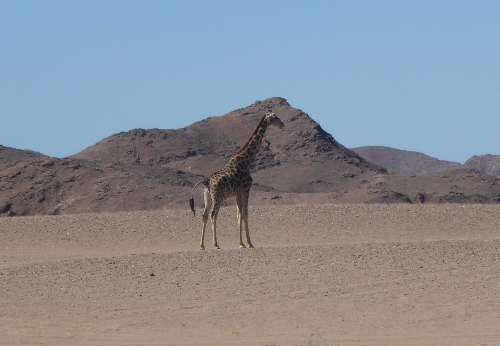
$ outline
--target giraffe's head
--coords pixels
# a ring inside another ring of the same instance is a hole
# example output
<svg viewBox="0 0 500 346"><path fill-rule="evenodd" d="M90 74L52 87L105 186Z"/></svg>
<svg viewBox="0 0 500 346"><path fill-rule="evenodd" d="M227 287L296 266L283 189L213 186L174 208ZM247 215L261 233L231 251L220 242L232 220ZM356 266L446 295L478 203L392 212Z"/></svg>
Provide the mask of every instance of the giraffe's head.
<svg viewBox="0 0 500 346"><path fill-rule="evenodd" d="M284 124L283 123L272 111L273 110L268 110L267 114L266 115L266 119L270 125L278 127L279 129L283 129L284 128Z"/></svg>

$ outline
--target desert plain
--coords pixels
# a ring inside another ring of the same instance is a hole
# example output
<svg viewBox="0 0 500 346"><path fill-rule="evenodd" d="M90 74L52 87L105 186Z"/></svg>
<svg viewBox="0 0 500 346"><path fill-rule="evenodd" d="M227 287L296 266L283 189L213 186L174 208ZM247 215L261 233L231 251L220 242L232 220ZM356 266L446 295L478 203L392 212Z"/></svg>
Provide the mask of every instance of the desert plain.
<svg viewBox="0 0 500 346"><path fill-rule="evenodd" d="M196 217L187 209L0 218L0 345L366 345L500 345L500 206L472 204L336 204L251 206L249 220L253 249L239 249L235 207L222 208L218 222L219 251L212 248L212 231L208 229L205 241L206 251L200 251L201 209Z"/></svg>

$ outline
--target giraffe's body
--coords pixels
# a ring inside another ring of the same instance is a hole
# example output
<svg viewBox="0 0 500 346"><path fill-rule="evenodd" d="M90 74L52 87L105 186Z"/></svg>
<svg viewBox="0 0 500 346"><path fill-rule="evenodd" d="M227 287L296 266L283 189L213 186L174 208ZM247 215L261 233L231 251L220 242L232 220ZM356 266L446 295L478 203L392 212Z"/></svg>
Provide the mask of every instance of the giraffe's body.
<svg viewBox="0 0 500 346"><path fill-rule="evenodd" d="M250 175L250 169L259 150L267 127L271 125L276 126L282 129L284 126L280 119L270 111L262 117L256 129L246 144L229 161L223 169L213 173L206 179L197 183L193 189L193 194L199 183L204 185L204 192L205 208L203 216L203 227L200 247L204 250L204 235L209 216L211 220L213 232L213 243L216 248L219 248L216 236L216 221L219 210L224 200L232 197L236 197L238 212L239 236L239 244L241 248L245 247L242 240L242 222L245 222L246 237L249 248L253 246L250 240L248 224L248 204L249 194L252 183L252 179ZM194 197L190 199L191 210L195 213L194 206Z"/></svg>

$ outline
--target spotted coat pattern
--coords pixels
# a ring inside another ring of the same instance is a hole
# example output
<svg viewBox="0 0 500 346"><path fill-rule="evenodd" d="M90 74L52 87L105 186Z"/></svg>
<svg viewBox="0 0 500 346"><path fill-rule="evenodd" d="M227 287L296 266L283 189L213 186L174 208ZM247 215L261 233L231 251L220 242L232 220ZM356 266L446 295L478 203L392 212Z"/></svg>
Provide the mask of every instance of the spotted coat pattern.
<svg viewBox="0 0 500 346"><path fill-rule="evenodd" d="M224 200L232 197L236 197L238 213L239 237L239 244L241 248L245 247L242 240L242 224L245 223L246 237L249 248L253 247L250 238L248 226L248 202L250 189L252 185L252 179L250 175L250 169L257 155L266 131L269 126L275 126L281 129L285 126L280 120L270 109L261 119L256 129L248 141L229 161L224 168L211 174L208 178L197 183L193 189L193 195L196 188L199 184L204 184L204 193L205 207L203 217L203 227L200 248L204 250L204 236L207 223L210 216L213 232L213 245L218 248L216 233L216 221L219 210ZM194 203L194 196L190 200L191 209L195 214Z"/></svg>

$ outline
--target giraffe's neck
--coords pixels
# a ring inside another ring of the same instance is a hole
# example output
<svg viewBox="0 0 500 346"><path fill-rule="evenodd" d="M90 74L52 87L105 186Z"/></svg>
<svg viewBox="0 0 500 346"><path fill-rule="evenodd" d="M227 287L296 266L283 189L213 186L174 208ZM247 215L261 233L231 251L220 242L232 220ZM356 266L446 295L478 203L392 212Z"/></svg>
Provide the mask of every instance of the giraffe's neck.
<svg viewBox="0 0 500 346"><path fill-rule="evenodd" d="M258 154L261 145L266 131L268 126L268 122L263 118L257 127L253 134L248 141L240 150L240 151L231 158L230 163L236 164L242 169L250 170L253 163Z"/></svg>

